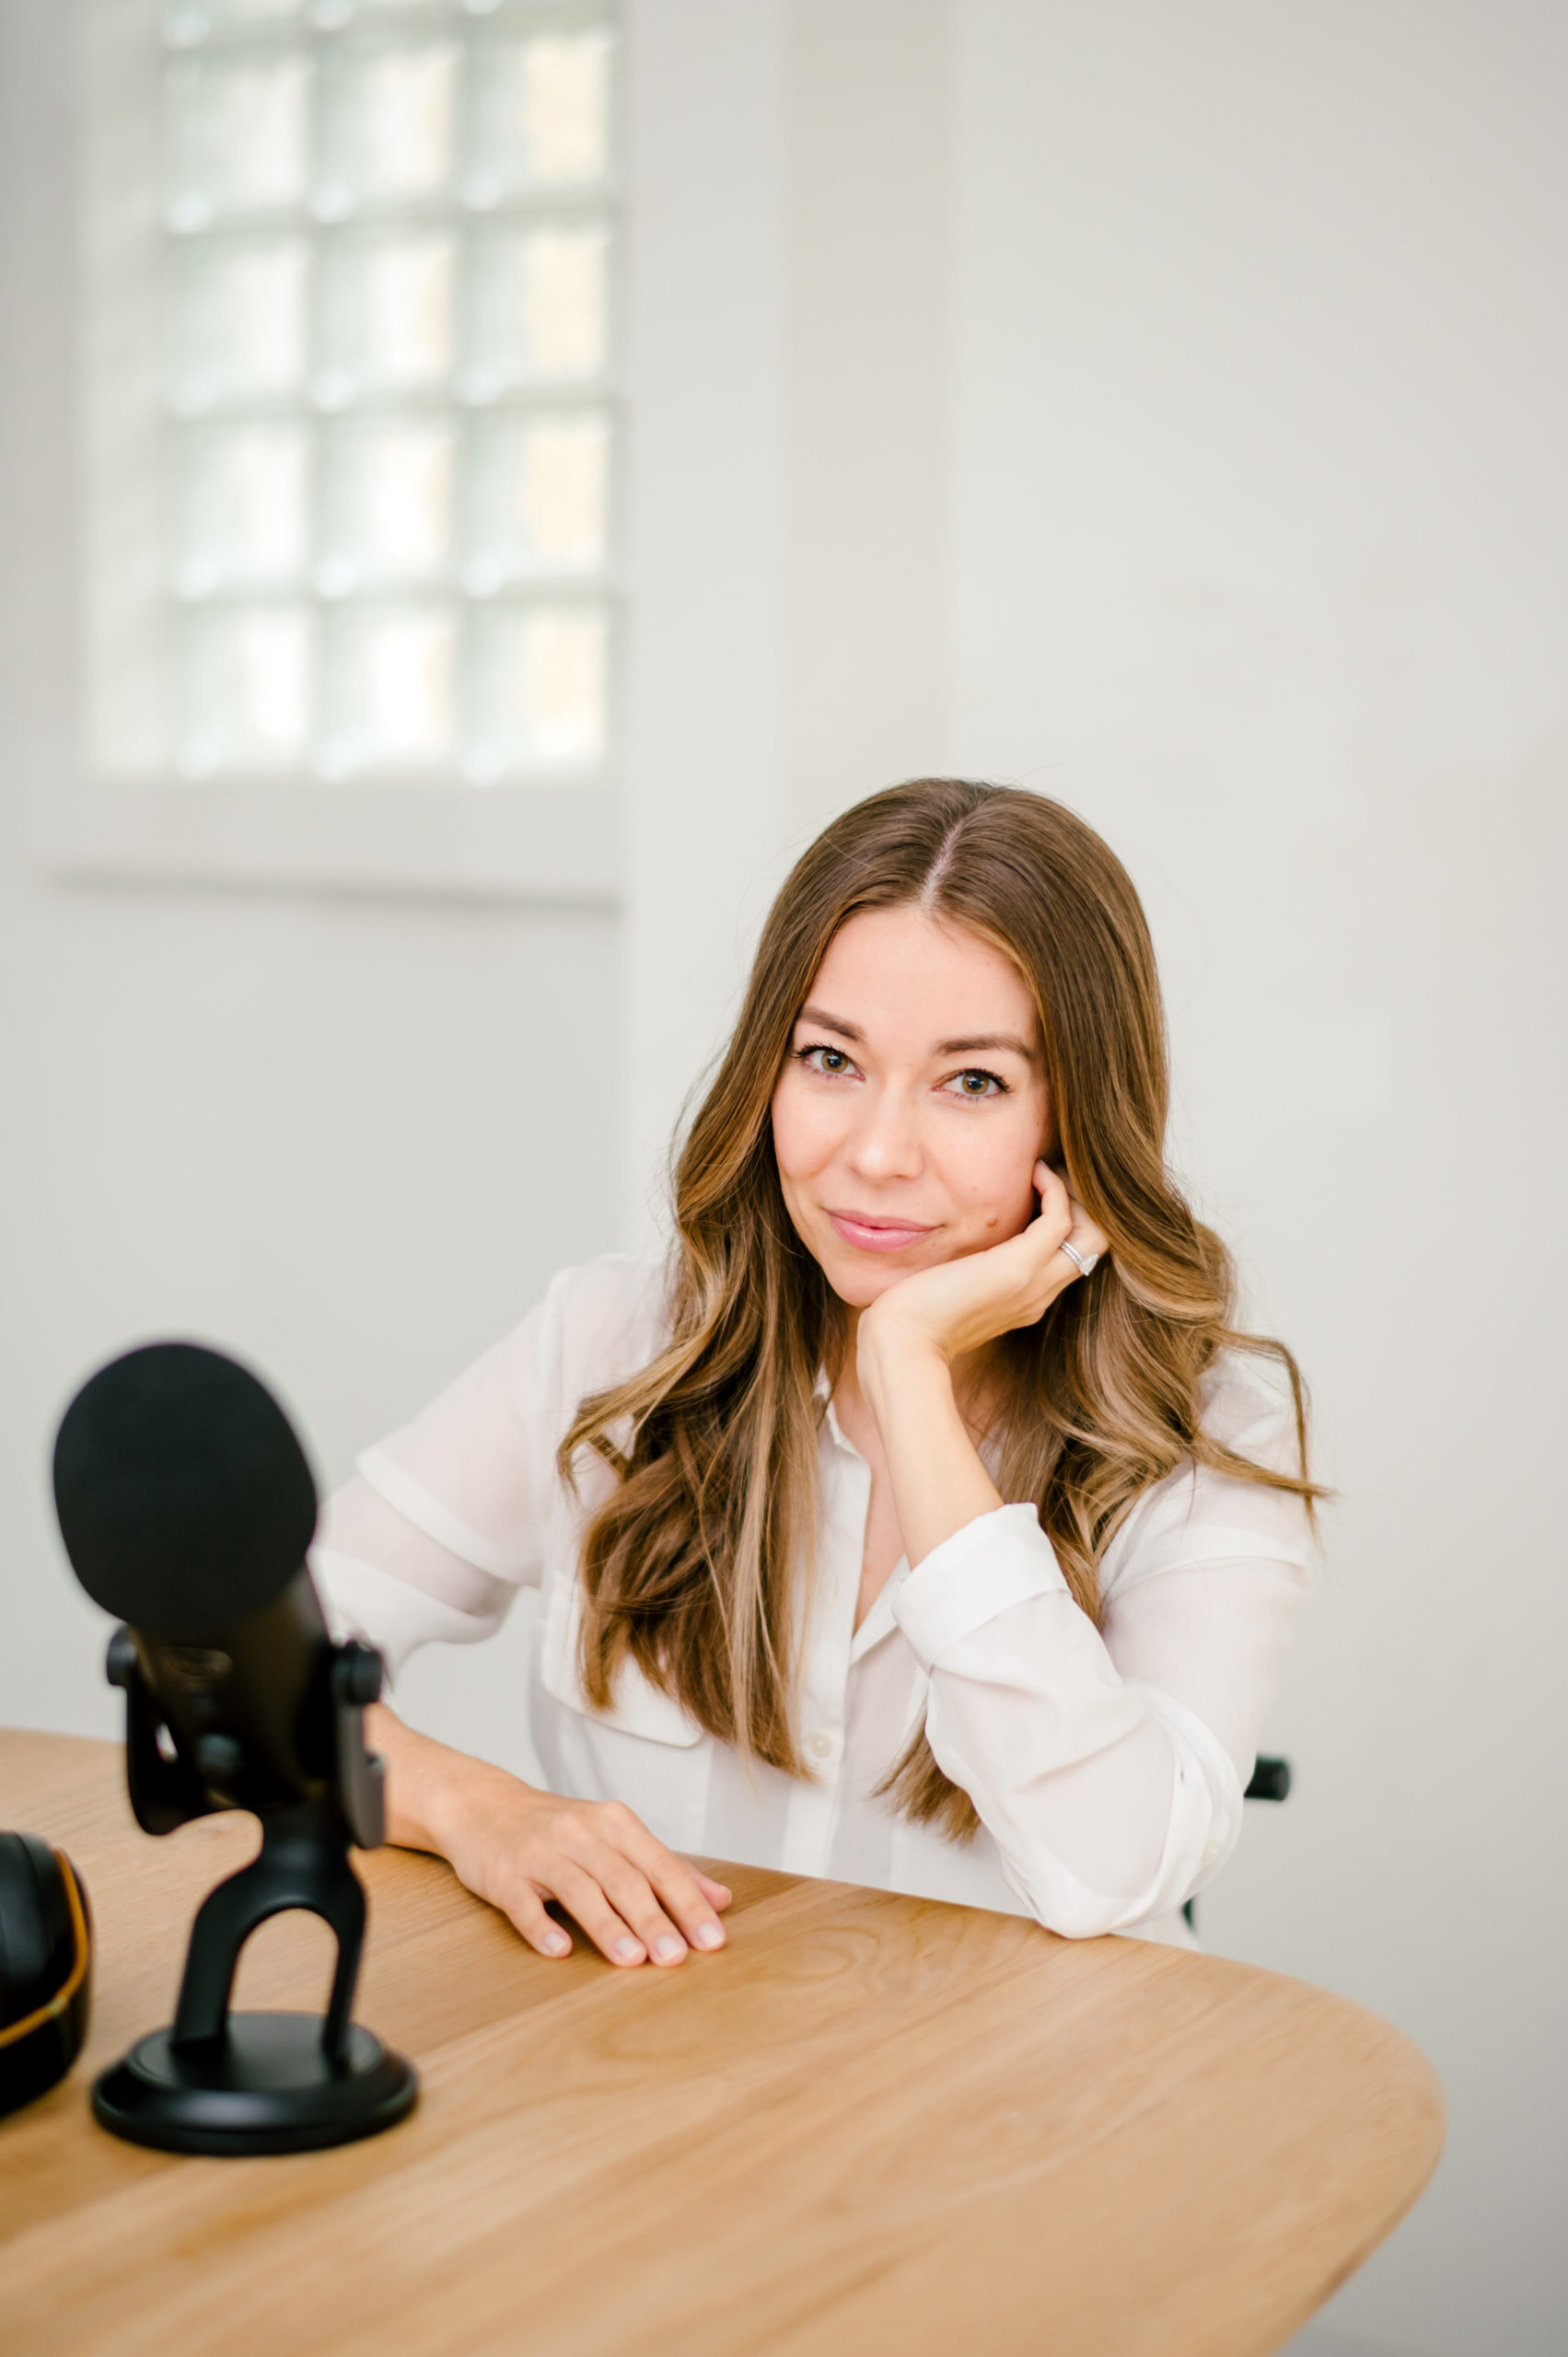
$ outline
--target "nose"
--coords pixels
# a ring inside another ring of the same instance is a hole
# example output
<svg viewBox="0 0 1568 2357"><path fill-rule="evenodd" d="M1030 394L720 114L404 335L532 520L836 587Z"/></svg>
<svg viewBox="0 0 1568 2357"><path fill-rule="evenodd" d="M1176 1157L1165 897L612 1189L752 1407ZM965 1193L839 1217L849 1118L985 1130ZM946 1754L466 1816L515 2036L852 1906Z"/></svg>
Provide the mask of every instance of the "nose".
<svg viewBox="0 0 1568 2357"><path fill-rule="evenodd" d="M915 1106L908 1092L891 1085L866 1093L860 1117L847 1145L850 1167L868 1179L880 1183L919 1176L923 1160Z"/></svg>

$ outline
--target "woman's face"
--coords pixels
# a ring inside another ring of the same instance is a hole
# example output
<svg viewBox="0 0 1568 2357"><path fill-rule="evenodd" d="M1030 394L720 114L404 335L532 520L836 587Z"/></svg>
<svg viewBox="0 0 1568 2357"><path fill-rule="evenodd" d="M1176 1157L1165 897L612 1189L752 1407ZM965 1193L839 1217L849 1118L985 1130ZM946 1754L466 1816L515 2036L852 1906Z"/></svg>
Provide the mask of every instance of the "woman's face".
<svg viewBox="0 0 1568 2357"><path fill-rule="evenodd" d="M1034 1167L1055 1144L1039 1026L1029 991L1012 961L976 937L904 908L857 913L835 935L813 983L772 1100L772 1134L784 1196L795 1226L842 1301L863 1309L911 1271L985 1249L1019 1233L1035 1213Z"/></svg>

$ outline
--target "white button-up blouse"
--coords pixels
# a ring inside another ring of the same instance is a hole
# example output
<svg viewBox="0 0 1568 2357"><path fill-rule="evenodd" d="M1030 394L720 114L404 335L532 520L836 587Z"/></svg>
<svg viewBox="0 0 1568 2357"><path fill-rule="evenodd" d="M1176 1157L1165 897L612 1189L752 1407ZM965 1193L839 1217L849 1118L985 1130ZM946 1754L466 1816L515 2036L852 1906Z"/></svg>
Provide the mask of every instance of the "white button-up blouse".
<svg viewBox="0 0 1568 2357"><path fill-rule="evenodd" d="M871 1476L826 1400L820 1432L820 1530L814 1585L801 1596L797 1712L809 1782L742 1759L626 1663L607 1712L591 1708L577 1675L580 1533L612 1476L596 1465L575 1498L553 1460L580 1400L645 1365L666 1340L663 1268L613 1256L559 1275L540 1306L413 1422L359 1458L357 1477L331 1501L312 1563L334 1623L380 1647L392 1676L419 1644L493 1635L520 1585L541 1588L530 1678L529 1733L552 1790L589 1800L621 1799L672 1849L1024 1914L1073 1937L1120 1931L1184 1943L1180 1904L1210 1880L1237 1840L1245 1786L1295 1608L1310 1585L1305 1509L1288 1494L1190 1467L1152 1486L1122 1524L1102 1561L1099 1628L1074 1603L1032 1504L1012 1504L974 1518L911 1569L900 1563L857 1631L854 1627ZM1204 1428L1254 1461L1287 1469L1295 1457L1293 1416L1250 1358L1227 1353L1205 1379ZM923 1722L936 1761L972 1797L982 1829L966 1843L907 1820L877 1788Z"/></svg>

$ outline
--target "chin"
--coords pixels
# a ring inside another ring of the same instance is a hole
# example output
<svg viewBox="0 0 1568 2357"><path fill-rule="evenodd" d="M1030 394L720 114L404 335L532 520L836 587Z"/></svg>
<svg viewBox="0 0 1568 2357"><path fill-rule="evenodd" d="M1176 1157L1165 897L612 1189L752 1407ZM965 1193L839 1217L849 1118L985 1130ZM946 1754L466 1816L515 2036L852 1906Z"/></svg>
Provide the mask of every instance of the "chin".
<svg viewBox="0 0 1568 2357"><path fill-rule="evenodd" d="M846 1306L858 1311L867 1308L897 1282L900 1274L909 1272L891 1270L854 1270L822 1262L823 1271L832 1291Z"/></svg>
<svg viewBox="0 0 1568 2357"><path fill-rule="evenodd" d="M814 1253L831 1290L845 1306L856 1311L865 1310L918 1268L935 1267L958 1255L947 1250L936 1258L917 1261L912 1255L891 1265L885 1259L858 1253L842 1244L834 1235L830 1248Z"/></svg>

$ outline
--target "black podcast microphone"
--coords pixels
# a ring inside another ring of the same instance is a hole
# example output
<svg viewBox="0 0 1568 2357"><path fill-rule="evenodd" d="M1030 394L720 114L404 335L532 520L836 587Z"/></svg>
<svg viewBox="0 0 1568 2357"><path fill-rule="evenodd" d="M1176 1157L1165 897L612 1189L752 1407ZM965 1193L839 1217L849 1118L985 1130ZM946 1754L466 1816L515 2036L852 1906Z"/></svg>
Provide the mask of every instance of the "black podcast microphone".
<svg viewBox="0 0 1568 2357"><path fill-rule="evenodd" d="M110 1644L108 1675L127 1695L127 1778L134 1811L145 1830L158 1835L215 1809L245 1808L260 1817L263 1840L257 1860L209 1894L193 1926L174 2026L142 2040L94 2086L94 2110L103 2125L134 2141L182 2151L248 2153L303 2150L375 2132L406 2115L416 2093L412 2068L349 2018L364 1934L366 1899L348 1847L377 1847L385 1833L381 1761L365 1748L363 1710L380 1694L383 1665L369 1646L331 1642L306 1561L318 1514L317 1490L301 1446L282 1409L253 1374L218 1353L187 1342L163 1342L131 1352L96 1373L70 1405L57 1437L53 1464L57 1515L71 1563L88 1596L122 1620ZM326 2016L228 2011L240 1947L261 1921L291 1907L319 1913L338 1936L338 1962Z"/></svg>
<svg viewBox="0 0 1568 2357"><path fill-rule="evenodd" d="M70 1562L87 1595L128 1627L110 1645L110 1676L132 1699L129 1785L138 1822L156 1834L215 1808L274 1806L316 1797L345 1764L347 1829L361 1848L382 1840L378 1761L340 1763L335 1755L331 1679L365 1689L344 1699L372 1701L380 1691L379 1666L364 1647L350 1648L348 1680L336 1664L306 1561L318 1516L317 1491L301 1446L282 1409L252 1374L221 1353L190 1343L161 1342L126 1353L94 1375L71 1404L56 1439L53 1472L57 1513Z"/></svg>

